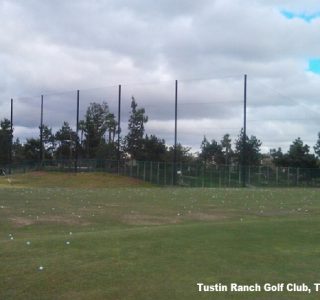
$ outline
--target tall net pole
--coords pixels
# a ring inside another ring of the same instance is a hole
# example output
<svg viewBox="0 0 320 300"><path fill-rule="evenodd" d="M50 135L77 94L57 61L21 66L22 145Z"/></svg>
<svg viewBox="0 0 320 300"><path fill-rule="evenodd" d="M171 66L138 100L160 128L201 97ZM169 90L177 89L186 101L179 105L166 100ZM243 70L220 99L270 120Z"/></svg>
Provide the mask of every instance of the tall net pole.
<svg viewBox="0 0 320 300"><path fill-rule="evenodd" d="M246 113L247 95L247 74L245 74L244 77L244 107L243 132L242 151L242 186L245 187L246 185L246 156L245 158L246 152L246 139L247 135L246 134Z"/></svg>
<svg viewBox="0 0 320 300"><path fill-rule="evenodd" d="M177 179L176 181L177 175L177 166L176 168L177 162L177 118L178 100L178 80L176 80L175 83L175 122L174 141L174 148L173 167L173 184L176 185L177 183Z"/></svg>
<svg viewBox="0 0 320 300"><path fill-rule="evenodd" d="M118 165L120 161L120 135L121 129L120 125L121 119L121 85L119 85L118 88L118 123L117 138L118 136L117 143L117 155Z"/></svg>
<svg viewBox="0 0 320 300"><path fill-rule="evenodd" d="M78 169L79 151L79 106L80 96L80 92L81 91L77 90L77 102L76 119L76 145L75 162L75 171L76 173Z"/></svg>
<svg viewBox="0 0 320 300"><path fill-rule="evenodd" d="M11 99L11 106L10 123L10 140L9 157L9 174L11 174L12 170L12 165L13 161L12 156L13 140L13 99Z"/></svg>
<svg viewBox="0 0 320 300"><path fill-rule="evenodd" d="M42 166L43 160L44 149L43 142L43 98L44 98L42 94L41 97L41 101L40 118L40 163Z"/></svg>

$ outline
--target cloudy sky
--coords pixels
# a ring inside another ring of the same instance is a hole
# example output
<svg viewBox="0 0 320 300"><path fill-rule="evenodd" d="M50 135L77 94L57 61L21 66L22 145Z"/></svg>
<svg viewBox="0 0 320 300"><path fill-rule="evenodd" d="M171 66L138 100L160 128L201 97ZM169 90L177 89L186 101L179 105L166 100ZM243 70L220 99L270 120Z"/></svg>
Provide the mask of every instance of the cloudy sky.
<svg viewBox="0 0 320 300"><path fill-rule="evenodd" d="M145 107L149 120L146 130L165 139L169 145L173 142L174 122L174 83L178 80L179 109L178 140L183 144L198 148L204 135L209 139L220 140L224 132L236 137L242 126L243 76L248 73L248 135L255 135L262 140L264 153L271 148L282 147L285 151L295 138L300 137L311 146L315 144L320 127L320 0L179 0L150 1L146 0L19 0L0 0L0 119L10 116L10 98L14 98L14 117L15 137L25 138L38 134L36 129L40 121L40 94L44 95L44 122L56 130L64 120L75 126L76 90L80 89L81 115L85 112L86 106L93 101L107 101L112 111L117 112L117 84L122 84L123 108L122 128L125 132L131 96L135 97L139 106Z"/></svg>

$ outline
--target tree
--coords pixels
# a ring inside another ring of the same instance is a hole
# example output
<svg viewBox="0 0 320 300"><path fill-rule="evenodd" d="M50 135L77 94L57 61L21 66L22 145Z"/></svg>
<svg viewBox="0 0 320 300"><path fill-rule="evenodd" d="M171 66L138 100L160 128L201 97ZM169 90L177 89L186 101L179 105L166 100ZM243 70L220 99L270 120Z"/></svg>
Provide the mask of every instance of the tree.
<svg viewBox="0 0 320 300"><path fill-rule="evenodd" d="M145 109L143 108L137 109L137 104L134 97L132 97L131 106L131 114L128 123L128 129L129 131L125 138L124 143L124 148L126 152L130 155L132 159L139 159L140 157L142 147L143 143L144 130L144 124L148 121L148 117L145 114Z"/></svg>
<svg viewBox="0 0 320 300"><path fill-rule="evenodd" d="M36 138L31 138L26 140L26 142L23 146L23 151L25 159L28 160L32 161L46 159L52 159L54 155L55 145L55 137L53 133L52 134L52 129L47 126L48 125L43 125L42 130L42 148L41 146L41 142L40 138L34 139ZM39 126L40 134L41 132L41 126ZM42 153L42 158L41 155L41 147L43 152Z"/></svg>
<svg viewBox="0 0 320 300"><path fill-rule="evenodd" d="M224 163L225 165L229 165L231 163L231 159L233 155L232 145L231 143L231 139L229 134L225 134L222 139L220 143L221 143L222 152L224 157Z"/></svg>
<svg viewBox="0 0 320 300"><path fill-rule="evenodd" d="M13 143L12 148L12 157L14 162L21 162L25 159L24 154L24 148L19 139L18 137Z"/></svg>
<svg viewBox="0 0 320 300"><path fill-rule="evenodd" d="M276 150L277 149L272 149L270 150L270 154L272 158L273 163L277 166L284 166L286 164L284 159L284 155L281 148L280 147Z"/></svg>
<svg viewBox="0 0 320 300"><path fill-rule="evenodd" d="M176 148L176 152L177 156L176 155L177 162L184 163L188 163L193 161L194 159L194 158L191 152L190 153L191 149L190 147L185 147L178 143ZM174 146L171 146L167 152L166 157L166 161L172 163L174 155Z"/></svg>
<svg viewBox="0 0 320 300"><path fill-rule="evenodd" d="M24 149L24 155L25 159L31 161L35 161L40 159L40 152L41 146L40 139L39 139L29 138L31 139L27 139L27 140L23 147Z"/></svg>
<svg viewBox="0 0 320 300"><path fill-rule="evenodd" d="M318 134L318 139L315 146L314 145L314 150L317 156L320 157L320 131Z"/></svg>
<svg viewBox="0 0 320 300"><path fill-rule="evenodd" d="M199 157L203 162L204 160L205 166L210 159L211 161L211 156L208 150L210 144L205 135L201 143L200 147L201 153L200 151Z"/></svg>
<svg viewBox="0 0 320 300"><path fill-rule="evenodd" d="M222 150L222 146L217 143L217 141L213 140L210 143L204 135L204 138L202 142L200 147L201 151L199 155L199 158L204 161L205 164L209 163L210 164L224 164L225 161Z"/></svg>
<svg viewBox="0 0 320 300"><path fill-rule="evenodd" d="M316 168L317 166L317 161L315 156L314 155L309 153L310 149L310 148L306 143L304 146L303 142L299 136L296 140L294 140L289 149L287 153L283 155L278 151L275 156L273 154L274 159L274 163L279 166L289 167L302 168Z"/></svg>
<svg viewBox="0 0 320 300"><path fill-rule="evenodd" d="M139 156L139 160L150 161L164 161L167 148L165 144L165 140L157 138L155 135L151 135L150 138L147 134L146 137L143 139L141 153Z"/></svg>
<svg viewBox="0 0 320 300"><path fill-rule="evenodd" d="M76 151L77 133L73 131L68 122L64 122L61 128L57 131L55 135L55 139L58 145L57 146L55 153L56 157L60 159L71 159L74 157L75 149Z"/></svg>
<svg viewBox="0 0 320 300"><path fill-rule="evenodd" d="M0 122L0 146L1 144L0 151L0 163L3 164L9 163L10 159L10 154L11 134L11 122L7 119L5 119Z"/></svg>
<svg viewBox="0 0 320 300"><path fill-rule="evenodd" d="M108 138L108 142L109 144L114 143L115 137L117 130L117 121L115 119L115 115L113 113L109 113L107 116L106 124L107 126Z"/></svg>
<svg viewBox="0 0 320 300"><path fill-rule="evenodd" d="M260 148L262 144L262 142L254 136L249 137L245 135L245 145L244 142L244 132L242 128L239 134L237 140L235 142L235 155L236 161L240 164L249 166L250 165L259 165L261 159Z"/></svg>
<svg viewBox="0 0 320 300"><path fill-rule="evenodd" d="M99 159L103 159L107 158L111 160L116 160L117 158L117 144L115 143L108 143L102 142L97 149L96 154L96 158Z"/></svg>
<svg viewBox="0 0 320 300"><path fill-rule="evenodd" d="M52 159L54 155L55 145L55 136L52 132L52 128L48 127L48 125L43 125L42 135L43 147L43 158L46 159ZM41 126L39 126L39 130L41 131Z"/></svg>
<svg viewBox="0 0 320 300"><path fill-rule="evenodd" d="M85 120L80 121L81 129L85 136L84 144L86 151L88 157L92 158L96 157L96 154L99 148L105 141L104 135L109 130L109 142L114 142L114 138L117 124L114 114L110 113L109 108L106 102L104 102L101 104L93 102L89 106L86 111ZM82 139L82 133L81 135L81 141Z"/></svg>

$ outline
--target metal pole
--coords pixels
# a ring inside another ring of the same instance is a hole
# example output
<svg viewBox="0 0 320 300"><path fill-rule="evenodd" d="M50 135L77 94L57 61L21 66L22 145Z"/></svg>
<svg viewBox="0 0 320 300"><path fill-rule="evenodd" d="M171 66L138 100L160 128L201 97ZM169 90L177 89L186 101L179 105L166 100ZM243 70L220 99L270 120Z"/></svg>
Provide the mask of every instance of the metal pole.
<svg viewBox="0 0 320 300"><path fill-rule="evenodd" d="M41 95L41 108L40 125L40 162L42 165L43 159L43 95Z"/></svg>
<svg viewBox="0 0 320 300"><path fill-rule="evenodd" d="M204 166L202 166L202 187L204 187L204 172L205 174Z"/></svg>
<svg viewBox="0 0 320 300"><path fill-rule="evenodd" d="M137 162L137 174L136 175L138 179L139 177L140 163L141 162Z"/></svg>
<svg viewBox="0 0 320 300"><path fill-rule="evenodd" d="M247 93L247 76L245 73L244 78L244 120L243 129L242 154L242 186L245 187L246 185L246 178L245 159L246 141L246 111Z"/></svg>
<svg viewBox="0 0 320 300"><path fill-rule="evenodd" d="M118 133L117 150L117 157L118 163L120 160L120 135L121 127L120 129L121 115L121 85L119 85L118 88Z"/></svg>
<svg viewBox="0 0 320 300"><path fill-rule="evenodd" d="M173 166L173 184L176 185L176 180L177 172L176 168L177 158L177 112L178 104L177 106L178 96L178 80L175 80L175 124L174 141L174 149Z"/></svg>
<svg viewBox="0 0 320 300"><path fill-rule="evenodd" d="M259 178L258 176L259 180L259 186L261 184L261 180L262 168L263 167L259 166L259 172L258 170L259 174Z"/></svg>
<svg viewBox="0 0 320 300"><path fill-rule="evenodd" d="M12 156L13 140L13 99L11 99L11 110L10 127L10 140L9 157L9 174L11 174L12 168Z"/></svg>
<svg viewBox="0 0 320 300"><path fill-rule="evenodd" d="M79 108L80 92L81 91L77 90L77 103L76 120L76 142L75 165L75 172L79 171L78 170L78 166L79 152L79 140L78 136L79 128Z"/></svg>

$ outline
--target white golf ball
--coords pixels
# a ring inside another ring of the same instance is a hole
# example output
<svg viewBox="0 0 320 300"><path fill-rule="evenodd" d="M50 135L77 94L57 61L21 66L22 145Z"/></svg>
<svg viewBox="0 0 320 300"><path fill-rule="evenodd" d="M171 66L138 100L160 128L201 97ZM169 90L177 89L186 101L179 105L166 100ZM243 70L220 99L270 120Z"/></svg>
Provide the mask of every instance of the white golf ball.
<svg viewBox="0 0 320 300"><path fill-rule="evenodd" d="M39 269L41 271L45 268L42 266L40 266Z"/></svg>

